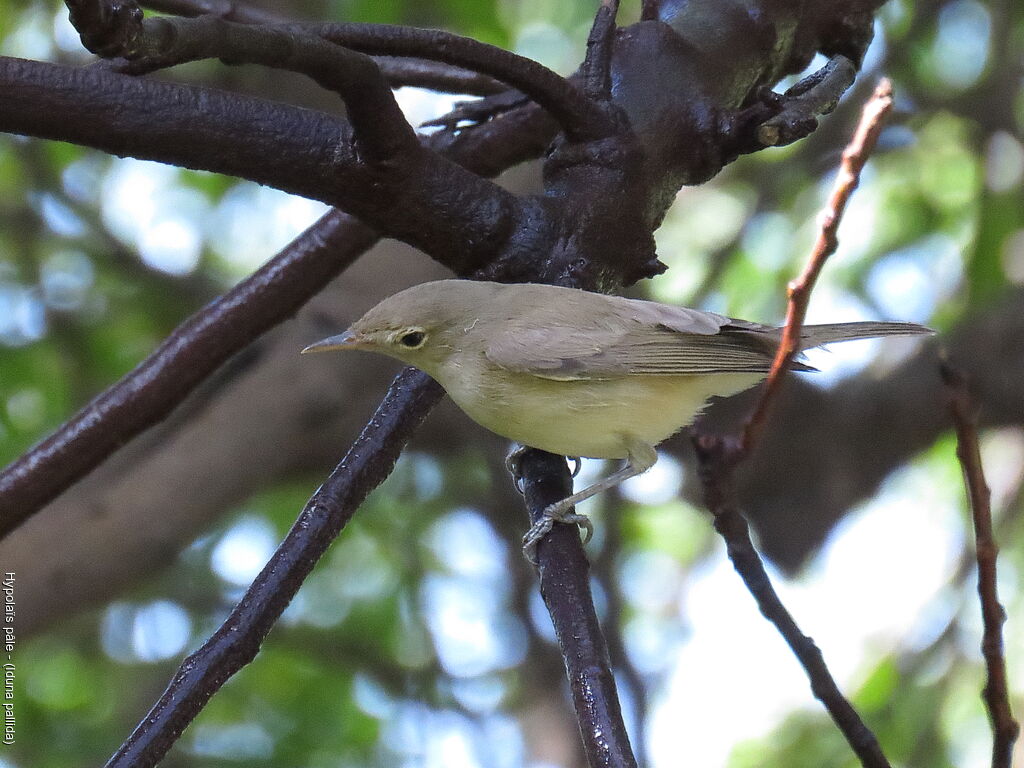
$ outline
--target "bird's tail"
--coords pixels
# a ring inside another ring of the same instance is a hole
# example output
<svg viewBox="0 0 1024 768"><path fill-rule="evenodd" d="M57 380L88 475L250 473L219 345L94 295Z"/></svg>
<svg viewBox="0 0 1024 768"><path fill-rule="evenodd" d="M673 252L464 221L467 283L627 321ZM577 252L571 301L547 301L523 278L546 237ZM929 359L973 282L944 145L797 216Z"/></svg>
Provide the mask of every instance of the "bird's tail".
<svg viewBox="0 0 1024 768"><path fill-rule="evenodd" d="M803 326L801 349L808 349L836 342L873 338L877 337L933 334L934 330L914 323L896 322L862 321L864 322L852 322Z"/></svg>

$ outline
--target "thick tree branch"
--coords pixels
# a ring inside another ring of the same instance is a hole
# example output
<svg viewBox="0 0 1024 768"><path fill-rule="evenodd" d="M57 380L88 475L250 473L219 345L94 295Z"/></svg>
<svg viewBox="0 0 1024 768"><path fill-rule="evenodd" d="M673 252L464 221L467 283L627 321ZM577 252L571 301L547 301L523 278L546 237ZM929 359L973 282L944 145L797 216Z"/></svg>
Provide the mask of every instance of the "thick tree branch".
<svg viewBox="0 0 1024 768"><path fill-rule="evenodd" d="M422 372L406 369L395 380L373 418L334 471L306 505L286 538L217 632L201 648L186 658L159 701L107 764L107 768L148 768L157 764L214 693L237 671L253 660L268 632L300 587L310 571L371 490L386 478L411 435L444 391Z"/></svg>
<svg viewBox="0 0 1024 768"><path fill-rule="evenodd" d="M419 148L415 133L409 125L375 62L369 57L326 42L319 38L286 32L282 27L234 23L211 15L192 18L159 17L144 19L138 6L129 0L66 0L73 23L79 31L84 45L93 52L105 58L125 57L131 62L127 70L136 74L201 59L219 58L231 64L253 63L296 72L309 77L326 89L338 93L344 101L360 155L371 162L400 162L404 154Z"/></svg>
<svg viewBox="0 0 1024 768"><path fill-rule="evenodd" d="M570 690L589 765L595 768L635 768L636 764L625 728L606 644L594 609L589 580L589 567L576 527L557 523L548 535L539 542L537 550L541 593L550 615L566 667ZM519 460L524 476L523 489L531 522L538 522L549 505L572 494L572 483L564 458L535 450L527 450Z"/></svg>
<svg viewBox="0 0 1024 768"><path fill-rule="evenodd" d="M355 153L350 131L343 121L318 112L204 88L131 77L97 68L78 68L0 57L0 92L6 108L0 112L0 130L77 143L114 154L152 160L240 177L339 207L385 235L408 242L463 274L493 259L507 237L518 207L515 198L498 186L426 149L407 153L399 166L366 164Z"/></svg>
<svg viewBox="0 0 1024 768"><path fill-rule="evenodd" d="M950 364L942 363L940 372L947 389L947 403L957 436L957 457L961 464L970 505L976 541L976 556L978 568L978 589L984 626L982 648L987 670L987 680L983 693L993 732L992 768L1011 768L1014 744L1021 728L1012 715L1003 646L1002 627L1007 617L998 599L996 569L998 549L993 532L989 489L985 479L977 430L977 410L963 375Z"/></svg>

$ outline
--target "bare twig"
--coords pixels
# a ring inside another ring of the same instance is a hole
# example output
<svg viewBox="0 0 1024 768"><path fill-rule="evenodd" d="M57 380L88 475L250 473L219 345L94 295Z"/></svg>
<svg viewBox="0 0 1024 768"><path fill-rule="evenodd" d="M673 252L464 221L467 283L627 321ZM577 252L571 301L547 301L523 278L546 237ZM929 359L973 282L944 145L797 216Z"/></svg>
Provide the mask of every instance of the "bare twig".
<svg viewBox="0 0 1024 768"><path fill-rule="evenodd" d="M420 371L405 369L393 382L381 405L335 470L310 499L285 539L221 626L202 647L185 659L160 699L107 764L107 768L148 768L157 764L214 693L237 671L254 659L264 639L316 563L371 490L389 474L402 449L424 417L444 394L439 385Z"/></svg>
<svg viewBox="0 0 1024 768"><path fill-rule="evenodd" d="M882 79L863 110L861 119L853 137L843 153L842 163L826 206L820 215L820 229L809 260L802 274L789 285L786 322L782 338L757 407L744 428L740 450L745 454L749 453L762 431L786 373L796 354L800 351L802 327L813 287L826 261L838 248L837 231L848 201L859 182L860 174L880 134L884 119L892 107L892 84L886 79Z"/></svg>
<svg viewBox="0 0 1024 768"><path fill-rule="evenodd" d="M786 326L765 387L757 407L738 438L703 435L694 436L705 503L713 515L715 528L725 541L730 560L755 599L762 614L776 626L806 671L814 694L823 704L865 768L886 768L890 765L874 735L839 689L814 641L802 633L775 591L750 538L748 525L735 500L735 469L748 456L762 430L783 377L800 347L802 326L811 292L825 261L837 248L836 232L846 205L859 179L859 175L881 129L881 120L891 107L891 85L883 80L866 106L858 129L843 155L843 163L826 208L821 215L821 228L807 266L799 278L790 284Z"/></svg>
<svg viewBox="0 0 1024 768"><path fill-rule="evenodd" d="M971 510L976 540L976 556L978 567L978 589L984 625L982 648L987 670L987 680L983 694L993 732L992 768L1010 768L1014 744L1019 734L1020 728L1011 711L1001 628L1007 617L997 595L996 564L998 549L993 532L989 490L984 476L977 429L977 408L969 392L967 382L959 371L945 361L940 366L940 372L947 389L949 411L953 421L957 437L957 456L962 467Z"/></svg>
<svg viewBox="0 0 1024 768"><path fill-rule="evenodd" d="M574 706L589 765L611 768L635 768L636 764L625 728L607 648L594 607L589 584L589 567L576 526L558 524L539 542L537 551L541 593L550 615L564 660ZM539 520L549 505L572 494L572 482L563 457L531 449L523 453L520 463L523 475L523 489L532 523Z"/></svg>

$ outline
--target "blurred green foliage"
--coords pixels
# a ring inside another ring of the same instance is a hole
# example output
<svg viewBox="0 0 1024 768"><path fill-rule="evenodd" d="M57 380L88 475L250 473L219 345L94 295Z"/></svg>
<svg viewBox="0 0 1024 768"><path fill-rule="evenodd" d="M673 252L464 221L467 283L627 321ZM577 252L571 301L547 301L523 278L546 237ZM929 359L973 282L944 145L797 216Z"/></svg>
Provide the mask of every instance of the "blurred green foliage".
<svg viewBox="0 0 1024 768"><path fill-rule="evenodd" d="M1011 87L1013 123L999 122L994 104L1011 62L996 57L1024 39L1020 5L955 0L928 4L893 2L884 10L863 86L811 138L792 147L742 159L705 187L683 190L658 236L659 250L671 270L648 286L652 295L768 322L783 316L786 283L804 261L838 153L866 89L882 70L894 79L899 105L840 233L842 248L826 271L815 299L857 314L888 315L898 305L915 319L946 330L1024 282L1024 150L1020 141L1024 103L1019 82ZM444 765L428 746L431 732L444 733L469 765L524 765L523 735L507 718L529 704L530 682L520 663L525 653L550 654L544 629L530 619L530 585L517 585L506 563L518 554L478 511L463 506L487 494L490 472L473 458L411 455L369 502L318 568L257 660L217 694L166 761L168 767ZM4 135L0 137L0 462L10 461L143 358L177 323L254 265L230 253L230 233L260 214L229 206L233 195L257 195L250 184L190 171L165 172L158 192L189 195L195 212L181 221L199 230L198 258L186 268L144 258L144 233L119 230L111 177L128 163L69 146ZM167 571L111 606L19 643L18 744L0 755L1 768L57 768L98 764L111 752L166 683L182 655L215 629L243 588L217 570L217 551L236 532L258 560L283 535L317 482L302 477L255 497L217 523ZM860 675L854 698L898 765L937 767L974 764L964 745L985 742L977 653L951 618L947 628L913 650L880 649ZM537 56L564 72L579 61L592 6L547 0L297 1L274 6L295 16L438 26ZM676 501L652 506L629 505L613 525L623 563L639 553L669 558L677 580L657 607L619 596L618 627L686 623L674 595L718 546L700 514ZM849 750L824 716L808 704L758 738L743 738L731 753L731 766L853 766ZM80 62L57 2L0 2L0 53ZM458 587L482 601L473 584L484 584L494 606L461 617L467 632L483 622L502 643L474 674L452 675L446 630L430 624L433 595ZM454 562L435 541L453 517L480 532L480 551L508 573L497 573L469 557ZM1002 554L1008 580L1024 571L1019 499L1008 502L999 526L1014 542ZM951 444L945 441L921 460L956 486ZM155 627L178 647L146 650L145 636ZM189 69L190 76L219 83L219 64ZM970 574L966 567L948 589L955 593ZM1023 607L1014 594L1007 599L1011 617ZM636 18L635 3L624 6L624 19ZM654 675L647 683L656 692L663 681ZM957 56L975 57L956 70ZM1009 630L1020 640L1020 619Z"/></svg>

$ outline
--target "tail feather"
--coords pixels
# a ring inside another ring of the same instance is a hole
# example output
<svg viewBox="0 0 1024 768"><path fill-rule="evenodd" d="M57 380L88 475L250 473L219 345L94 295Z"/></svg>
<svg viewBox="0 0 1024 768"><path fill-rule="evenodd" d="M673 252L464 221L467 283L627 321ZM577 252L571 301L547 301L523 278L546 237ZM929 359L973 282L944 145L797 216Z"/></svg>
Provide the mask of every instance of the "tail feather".
<svg viewBox="0 0 1024 768"><path fill-rule="evenodd" d="M836 342L864 339L887 336L901 336L933 334L934 330L914 323L895 322L864 321L804 326L802 330L802 349L808 349Z"/></svg>

